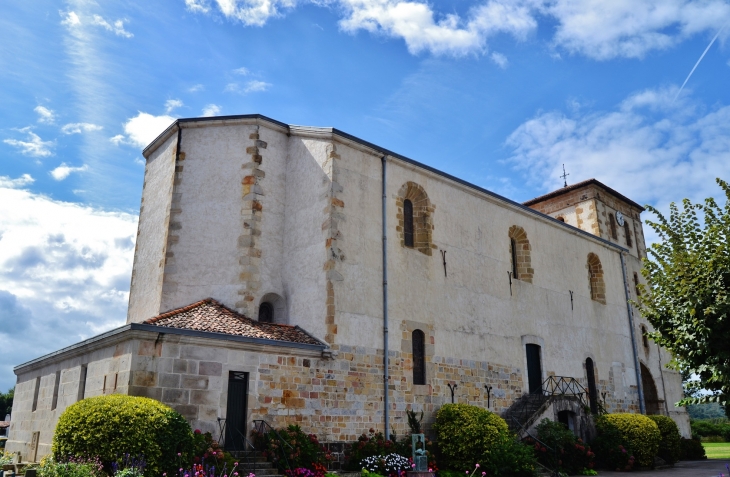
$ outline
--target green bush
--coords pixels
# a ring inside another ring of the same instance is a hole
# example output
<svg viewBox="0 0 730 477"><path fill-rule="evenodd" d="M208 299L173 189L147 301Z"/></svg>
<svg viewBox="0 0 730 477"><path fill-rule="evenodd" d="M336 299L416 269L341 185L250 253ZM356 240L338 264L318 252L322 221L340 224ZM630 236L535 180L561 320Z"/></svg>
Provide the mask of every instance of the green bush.
<svg viewBox="0 0 730 477"><path fill-rule="evenodd" d="M703 437L720 436L725 441L730 442L730 422L726 419L708 419L704 420L692 420L691 422L692 436Z"/></svg>
<svg viewBox="0 0 730 477"><path fill-rule="evenodd" d="M661 435L661 439L658 452L658 456L669 464L673 464L679 460L680 454L680 436L678 428L674 420L666 416L658 415L647 416L656 423L659 429Z"/></svg>
<svg viewBox="0 0 730 477"><path fill-rule="evenodd" d="M606 422L597 421L597 428L599 432L598 437L591 442L592 448L596 455L596 462L598 467L610 470L621 471L631 471L635 462L635 458L631 450L624 445L624 440L620 431L615 427Z"/></svg>
<svg viewBox="0 0 730 477"><path fill-rule="evenodd" d="M159 476L164 472L175 476L180 463L190 462L193 440L191 427L180 414L169 407L153 399L114 394L84 399L68 407L60 417L53 437L52 452L57 461L62 461L71 457L98 457L107 470L115 460L124 455L143 456L146 462L145 473L147 477Z"/></svg>
<svg viewBox="0 0 730 477"><path fill-rule="evenodd" d="M99 460L77 459L75 458L65 462L59 462L48 456L43 458L37 470L40 477L106 477L103 466Z"/></svg>
<svg viewBox="0 0 730 477"><path fill-rule="evenodd" d="M515 475L515 476L530 475L534 472L536 461L532 448L517 441L508 429L506 422L499 416L482 408L465 404L446 404L439 409L434 426L437 436L441 459L439 463L441 467L464 472L473 470L476 463L490 476Z"/></svg>
<svg viewBox="0 0 730 477"><path fill-rule="evenodd" d="M322 466L331 459L331 455L320 444L316 435L304 433L298 425L291 425L284 429L272 430L266 434L254 433L254 440L257 449L263 449L266 457L281 471L286 470L288 465L290 469L303 468L313 470L318 466Z"/></svg>
<svg viewBox="0 0 730 477"><path fill-rule="evenodd" d="M600 416L595 423L599 434L605 431L607 427L615 427L619 432L624 446L632 451L638 465L642 467L653 467L654 459L658 452L661 439L661 434L656 423L648 417L640 414L619 413Z"/></svg>
<svg viewBox="0 0 730 477"><path fill-rule="evenodd" d="M706 459L706 453L704 447L699 439L691 438L693 439L680 438L680 460L699 460Z"/></svg>
<svg viewBox="0 0 730 477"><path fill-rule="evenodd" d="M576 475L582 473L584 469L591 469L595 466L594 459L595 453L561 423L552 421L546 418L536 428L538 440L555 450L551 452L549 449L541 450L545 447L529 438L527 442L534 445L538 461L543 465L551 469L557 468L562 472L572 475Z"/></svg>
<svg viewBox="0 0 730 477"><path fill-rule="evenodd" d="M500 435L505 435L509 433L507 424L501 417L489 411L476 406L464 404L444 404L437 413L434 428L443 460L442 467L454 470L470 470L486 456L490 454L490 450Z"/></svg>

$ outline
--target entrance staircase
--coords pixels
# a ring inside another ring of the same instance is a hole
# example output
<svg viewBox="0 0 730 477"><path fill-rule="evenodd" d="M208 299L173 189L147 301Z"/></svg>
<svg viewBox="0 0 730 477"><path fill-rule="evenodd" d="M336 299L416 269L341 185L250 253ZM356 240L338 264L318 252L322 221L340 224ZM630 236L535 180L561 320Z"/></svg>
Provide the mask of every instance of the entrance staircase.
<svg viewBox="0 0 730 477"><path fill-rule="evenodd" d="M246 477L252 473L256 475L256 477L282 477L282 475L274 465L265 458L260 451L230 451L231 455L238 460L239 463L237 471L241 477Z"/></svg>

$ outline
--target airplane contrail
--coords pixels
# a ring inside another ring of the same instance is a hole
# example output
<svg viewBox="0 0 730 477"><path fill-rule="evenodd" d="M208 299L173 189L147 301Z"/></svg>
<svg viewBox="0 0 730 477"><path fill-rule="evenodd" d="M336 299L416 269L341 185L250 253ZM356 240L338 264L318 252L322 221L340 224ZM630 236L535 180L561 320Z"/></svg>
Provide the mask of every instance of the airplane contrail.
<svg viewBox="0 0 730 477"><path fill-rule="evenodd" d="M718 37L720 33L724 30L728 23L725 23L716 34L706 48L690 72L674 98L673 102L675 102L679 95L698 66L708 51L714 43Z"/></svg>

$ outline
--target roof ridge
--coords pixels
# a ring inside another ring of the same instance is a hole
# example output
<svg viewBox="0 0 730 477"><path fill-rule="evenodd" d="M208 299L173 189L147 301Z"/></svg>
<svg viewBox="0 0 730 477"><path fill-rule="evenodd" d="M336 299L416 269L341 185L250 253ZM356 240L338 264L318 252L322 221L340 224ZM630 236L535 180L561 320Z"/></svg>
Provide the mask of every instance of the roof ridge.
<svg viewBox="0 0 730 477"><path fill-rule="evenodd" d="M170 317L183 312L189 311L206 303L214 303L219 304L217 301L211 298L208 298L192 303L188 305L170 310L157 315L142 322L145 324L152 324L162 319Z"/></svg>

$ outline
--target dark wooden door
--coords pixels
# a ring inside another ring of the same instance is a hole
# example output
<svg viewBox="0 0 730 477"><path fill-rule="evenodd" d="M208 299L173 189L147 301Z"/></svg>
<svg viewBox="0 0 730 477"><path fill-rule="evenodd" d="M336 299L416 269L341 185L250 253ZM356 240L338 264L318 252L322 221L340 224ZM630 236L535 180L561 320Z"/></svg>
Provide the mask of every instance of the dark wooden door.
<svg viewBox="0 0 730 477"><path fill-rule="evenodd" d="M541 369L540 346L533 344L527 344L526 347L527 362L528 382L529 393L542 393L542 374Z"/></svg>
<svg viewBox="0 0 730 477"><path fill-rule="evenodd" d="M244 450L244 438L246 435L246 420L248 381L248 373L231 371L229 373L227 406L225 436L225 444L224 446L226 450Z"/></svg>
<svg viewBox="0 0 730 477"><path fill-rule="evenodd" d="M586 358L586 375L588 384L588 388L590 407L592 413L597 415L598 411L598 394L596 386L594 368L593 362L591 358Z"/></svg>

